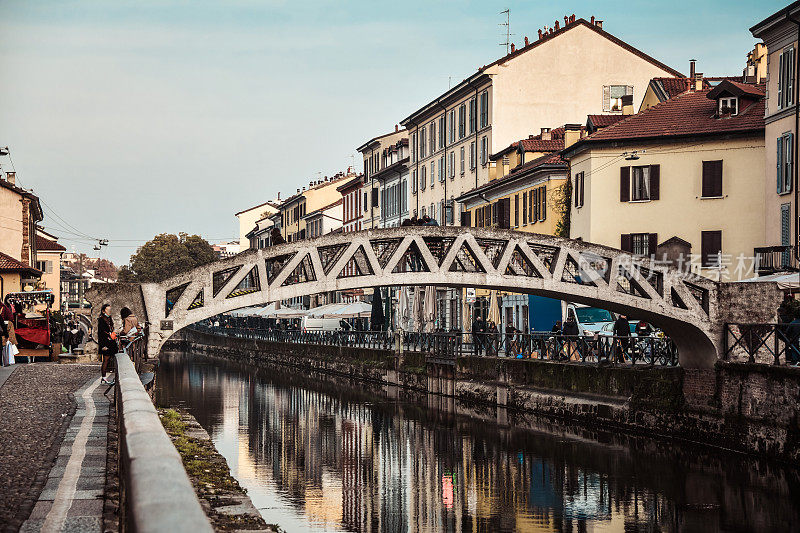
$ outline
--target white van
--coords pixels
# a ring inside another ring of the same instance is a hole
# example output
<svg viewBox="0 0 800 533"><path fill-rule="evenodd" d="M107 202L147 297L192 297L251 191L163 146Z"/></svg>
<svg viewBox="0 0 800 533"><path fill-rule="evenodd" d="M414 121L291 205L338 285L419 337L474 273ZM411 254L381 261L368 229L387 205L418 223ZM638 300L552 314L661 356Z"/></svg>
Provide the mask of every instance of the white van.
<svg viewBox="0 0 800 533"><path fill-rule="evenodd" d="M305 332L324 331L336 331L342 329L339 318L319 318L306 316L302 318L301 325L301 330Z"/></svg>
<svg viewBox="0 0 800 533"><path fill-rule="evenodd" d="M569 315L574 316L577 323L580 335L593 335L601 331L603 327L614 322L614 316L609 310L572 303L564 302L563 319L565 322Z"/></svg>

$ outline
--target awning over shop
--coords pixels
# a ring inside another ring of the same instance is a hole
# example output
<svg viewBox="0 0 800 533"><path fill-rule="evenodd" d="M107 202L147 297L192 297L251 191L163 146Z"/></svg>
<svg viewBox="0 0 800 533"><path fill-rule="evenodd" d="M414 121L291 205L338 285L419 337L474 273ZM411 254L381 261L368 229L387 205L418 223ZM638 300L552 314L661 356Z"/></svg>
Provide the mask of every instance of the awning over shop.
<svg viewBox="0 0 800 533"><path fill-rule="evenodd" d="M749 283L755 282L762 283L775 282L780 290L795 290L800 289L800 273L779 272L774 274L741 280L738 282Z"/></svg>

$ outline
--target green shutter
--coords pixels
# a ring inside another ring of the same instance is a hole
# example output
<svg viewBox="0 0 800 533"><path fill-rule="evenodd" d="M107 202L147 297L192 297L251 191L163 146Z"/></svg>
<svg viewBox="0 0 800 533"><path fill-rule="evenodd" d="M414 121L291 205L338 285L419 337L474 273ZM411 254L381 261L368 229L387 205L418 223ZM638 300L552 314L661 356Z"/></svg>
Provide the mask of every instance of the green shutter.
<svg viewBox="0 0 800 533"><path fill-rule="evenodd" d="M783 192L783 178L782 174L783 166L782 156L783 154L782 137L778 137L777 140L776 170L777 180L777 193L780 194Z"/></svg>

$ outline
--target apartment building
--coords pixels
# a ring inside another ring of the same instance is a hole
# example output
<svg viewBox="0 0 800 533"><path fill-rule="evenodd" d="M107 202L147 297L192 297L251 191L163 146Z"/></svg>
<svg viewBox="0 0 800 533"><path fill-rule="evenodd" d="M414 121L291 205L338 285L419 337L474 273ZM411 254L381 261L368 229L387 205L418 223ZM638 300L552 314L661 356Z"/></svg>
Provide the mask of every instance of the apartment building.
<svg viewBox="0 0 800 533"><path fill-rule="evenodd" d="M356 149L363 156L365 189L367 195L364 206L366 210L361 221L362 229L368 229L387 226L385 215L394 211L389 205L384 209L383 199L388 199L385 191L399 185L402 180L407 188L408 181L408 131L395 126L394 131L371 139ZM391 220L402 214L390 215Z"/></svg>
<svg viewBox="0 0 800 533"><path fill-rule="evenodd" d="M298 189L295 195L288 198L280 204L281 222L281 230L282 236L287 243L307 238L306 215L331 205L340 199L338 187L350 180L356 179L356 175L349 167L346 173L339 173L330 179L326 176L322 179L310 182L307 188Z"/></svg>
<svg viewBox="0 0 800 533"><path fill-rule="evenodd" d="M622 249L635 254L662 257L666 249L681 242L680 268L721 280L741 279L753 276L752 248L762 241L764 229L764 114L765 104L763 86L723 80L712 89L705 89L701 79L691 89L583 138L561 153L570 163L572 186L572 206L570 212L570 237Z"/></svg>
<svg viewBox="0 0 800 533"><path fill-rule="evenodd" d="M36 268L37 262L37 226L44 218L38 196L16 185L16 172L6 172L4 176L0 175L0 216L4 219L3 230L0 235L0 297L10 292L20 291L27 285L35 285L41 278L42 272Z"/></svg>
<svg viewBox="0 0 800 533"><path fill-rule="evenodd" d="M369 195L364 185L365 178L362 174L348 180L338 186L337 190L341 195L343 202L342 232L347 233L363 230L365 215L369 209Z"/></svg>
<svg viewBox="0 0 800 533"><path fill-rule="evenodd" d="M455 199L470 190L485 184L491 179L492 155L535 129L556 124L582 122L589 113L622 114L622 96L632 95L638 105L651 78L682 76L678 72L629 45L604 30L602 21L578 19L565 16L563 28L557 20L554 27L539 32L538 38L517 49L513 45L509 54L487 65L409 115L401 123L408 131L410 142L409 178L411 183L410 212L419 216L427 214L443 224L457 224L460 218Z"/></svg>
<svg viewBox="0 0 800 533"><path fill-rule="evenodd" d="M798 172L797 168L798 150L796 136L799 123L797 69L798 25L795 21L800 20L800 2L793 3L750 28L754 37L762 39L766 50L766 76L765 135L767 148L765 152L765 166L770 178L765 180L764 235L755 250L762 274L797 267L800 253L800 233L798 229Z"/></svg>
<svg viewBox="0 0 800 533"><path fill-rule="evenodd" d="M239 252L240 252L252 247L251 238L251 234L256 227L258 222L266 219L279 211L280 201L280 193L278 193L276 200L264 202L236 213L235 214L239 222Z"/></svg>

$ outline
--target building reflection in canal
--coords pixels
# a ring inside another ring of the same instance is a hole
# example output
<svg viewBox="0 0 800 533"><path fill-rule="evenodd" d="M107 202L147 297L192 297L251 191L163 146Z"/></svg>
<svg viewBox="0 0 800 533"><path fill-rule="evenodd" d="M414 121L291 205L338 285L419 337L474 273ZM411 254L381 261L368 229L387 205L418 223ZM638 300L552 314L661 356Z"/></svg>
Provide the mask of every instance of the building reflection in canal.
<svg viewBox="0 0 800 533"><path fill-rule="evenodd" d="M277 523L288 531L567 531L788 531L800 524L798 505L789 495L798 493L797 472L724 457L702 456L697 452L641 439L622 441L607 436L589 435L552 425L545 431L510 430L485 421L447 415L356 389L363 386L308 379L282 369L252 371L223 360L191 355L167 354L159 371L158 403L186 407L206 429L267 522Z"/></svg>

